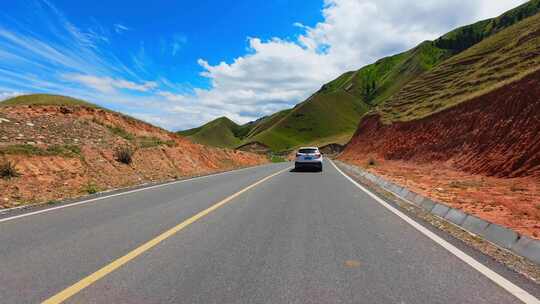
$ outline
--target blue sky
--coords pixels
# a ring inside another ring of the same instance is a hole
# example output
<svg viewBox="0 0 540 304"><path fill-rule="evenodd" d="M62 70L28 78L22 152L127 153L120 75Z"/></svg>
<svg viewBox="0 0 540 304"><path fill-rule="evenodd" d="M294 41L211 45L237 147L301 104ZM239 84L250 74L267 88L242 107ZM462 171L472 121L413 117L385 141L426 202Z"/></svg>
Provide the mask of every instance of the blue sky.
<svg viewBox="0 0 540 304"><path fill-rule="evenodd" d="M303 100L326 82L351 69L356 69L381 57L403 51L427 39L433 39L454 27L497 15L525 1L522 0L493 1L483 0L425 0L416 2L395 0L335 0L161 1L90 1L30 0L4 2L0 16L0 97L6 98L20 94L43 92L79 97L174 130L192 127L214 118L225 115L238 122L243 123L291 106Z"/></svg>

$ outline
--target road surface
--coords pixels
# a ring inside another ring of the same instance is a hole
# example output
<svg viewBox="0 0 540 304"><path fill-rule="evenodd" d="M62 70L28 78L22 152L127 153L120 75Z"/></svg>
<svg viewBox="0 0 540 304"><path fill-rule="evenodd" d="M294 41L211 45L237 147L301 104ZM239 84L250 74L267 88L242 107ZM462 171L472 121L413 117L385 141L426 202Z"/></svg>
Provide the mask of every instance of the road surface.
<svg viewBox="0 0 540 304"><path fill-rule="evenodd" d="M441 232L435 233L460 248L461 252L498 274L513 286L510 291L501 287L501 283L482 273L405 221L343 176L330 162L325 162L325 172L290 172L288 163L274 164L145 189L39 213L0 218L0 303L58 303L62 301L69 303L524 303L537 303L538 287Z"/></svg>

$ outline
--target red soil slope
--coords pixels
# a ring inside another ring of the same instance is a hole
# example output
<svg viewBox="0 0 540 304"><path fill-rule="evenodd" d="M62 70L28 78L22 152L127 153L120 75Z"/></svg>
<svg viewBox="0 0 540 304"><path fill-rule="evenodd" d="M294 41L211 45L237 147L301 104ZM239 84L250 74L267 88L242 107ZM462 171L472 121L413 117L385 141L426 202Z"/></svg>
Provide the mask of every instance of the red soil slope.
<svg viewBox="0 0 540 304"><path fill-rule="evenodd" d="M345 161L365 167L369 170L420 193L493 222L504 225L529 236L540 238L540 72L536 72L521 80L441 112L419 120L395 123L388 125L382 124L377 116L366 117L362 120L356 133L340 158Z"/></svg>
<svg viewBox="0 0 540 304"><path fill-rule="evenodd" d="M82 106L0 106L0 161L10 160L15 163L20 176L12 179L0 179L0 209L28 203L43 202L87 194L89 189L100 190L129 186L151 181L158 181L204 174L260 164L267 162L266 157L246 152L212 148L193 143L173 133L114 112ZM73 155L64 155L52 153L44 153L6 152L22 145L27 148L34 147L44 151L53 146L60 147L78 146L80 153ZM126 165L116 161L114 154L115 149L121 146L131 146L135 151L132 164ZM124 136L114 132L113 128L124 131ZM141 141L150 139L152 144L142 145Z"/></svg>
<svg viewBox="0 0 540 304"><path fill-rule="evenodd" d="M451 162L453 167L467 172L502 177L540 176L540 70L519 81L444 111L419 120L383 125L375 115L362 120L356 133L347 147L342 157L351 158L363 154L373 154L389 160L405 160L425 163L434 161Z"/></svg>

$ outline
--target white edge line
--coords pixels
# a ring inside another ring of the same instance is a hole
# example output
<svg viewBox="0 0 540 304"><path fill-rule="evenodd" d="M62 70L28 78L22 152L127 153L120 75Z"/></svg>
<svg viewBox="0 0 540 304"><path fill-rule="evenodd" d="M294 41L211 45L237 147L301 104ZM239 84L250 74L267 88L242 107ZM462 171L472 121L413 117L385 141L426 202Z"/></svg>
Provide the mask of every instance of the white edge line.
<svg viewBox="0 0 540 304"><path fill-rule="evenodd" d="M526 304L539 304L540 300L535 297L492 270L478 261L418 223L380 198L376 195L355 181L336 166L333 161L330 161L334 167L340 173L352 183L366 193L376 201L416 229L423 234L473 268Z"/></svg>
<svg viewBox="0 0 540 304"><path fill-rule="evenodd" d="M153 189L159 188L176 184L183 183L206 178L211 177L233 173L251 169L256 168L262 166L256 166L252 167L248 167L230 171L222 172L201 176L180 180L168 182L161 184L150 186L140 188L114 194L98 197L91 199L81 201L50 208L45 209L13 216L0 219L0 223L11 221L17 219L40 214L50 212L56 210L72 207L84 204L109 198L143 191ZM36 205L37 208L40 205Z"/></svg>

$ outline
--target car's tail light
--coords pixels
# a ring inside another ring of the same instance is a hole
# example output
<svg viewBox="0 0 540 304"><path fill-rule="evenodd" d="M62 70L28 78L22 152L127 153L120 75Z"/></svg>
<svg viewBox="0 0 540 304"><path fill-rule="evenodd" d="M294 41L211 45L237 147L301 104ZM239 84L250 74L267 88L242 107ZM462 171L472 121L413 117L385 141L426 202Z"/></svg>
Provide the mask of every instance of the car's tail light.
<svg viewBox="0 0 540 304"><path fill-rule="evenodd" d="M316 160L317 159L321 157L321 154L320 153L316 153L315 156Z"/></svg>
<svg viewBox="0 0 540 304"><path fill-rule="evenodd" d="M300 153L296 153L296 157L299 157L300 155Z"/></svg>

